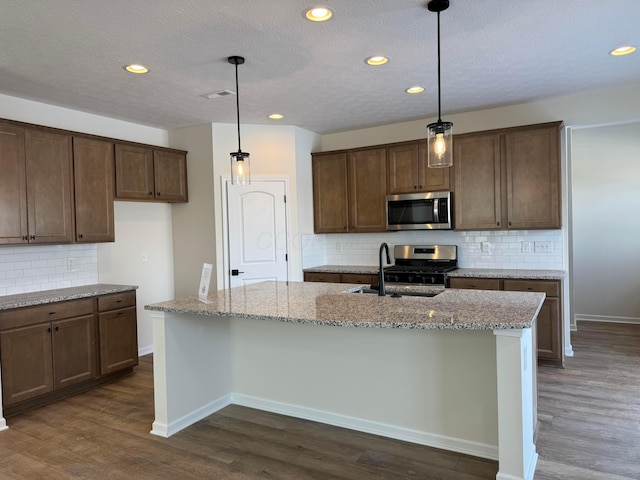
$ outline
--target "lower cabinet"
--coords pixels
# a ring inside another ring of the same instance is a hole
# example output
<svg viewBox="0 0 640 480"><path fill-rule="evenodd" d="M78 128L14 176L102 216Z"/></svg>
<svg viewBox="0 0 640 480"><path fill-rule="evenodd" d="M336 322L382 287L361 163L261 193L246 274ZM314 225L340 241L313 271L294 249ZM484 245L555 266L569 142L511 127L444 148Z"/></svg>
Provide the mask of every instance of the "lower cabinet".
<svg viewBox="0 0 640 480"><path fill-rule="evenodd" d="M137 344L135 302L135 292L127 292L127 306L103 314L97 309L102 298L115 297L119 294L39 305L0 312L0 365L2 369L2 400L4 413L10 415L89 388L112 378L119 373L125 374L130 372L132 366L137 365Z"/></svg>
<svg viewBox="0 0 640 480"><path fill-rule="evenodd" d="M304 272L304 281L309 282L343 283L366 284L377 284L378 280L377 275L373 274L340 273L332 272Z"/></svg>
<svg viewBox="0 0 640 480"><path fill-rule="evenodd" d="M495 279L481 278L468 278L450 278L450 288L492 290L544 292L546 297L537 318L536 327L538 363L542 365L546 365L564 367L564 351L562 331L562 318L560 305L561 291L560 281L556 280Z"/></svg>

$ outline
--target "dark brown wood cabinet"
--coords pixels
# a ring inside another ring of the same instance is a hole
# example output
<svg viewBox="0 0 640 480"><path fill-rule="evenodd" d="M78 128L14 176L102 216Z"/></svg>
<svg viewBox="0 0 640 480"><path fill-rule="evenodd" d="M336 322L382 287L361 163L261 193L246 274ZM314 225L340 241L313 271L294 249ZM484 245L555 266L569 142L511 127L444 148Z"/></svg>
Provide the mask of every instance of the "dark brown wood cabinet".
<svg viewBox="0 0 640 480"><path fill-rule="evenodd" d="M386 149L378 148L355 151L348 153L349 228L349 232L377 232L386 231L385 203L386 197Z"/></svg>
<svg viewBox="0 0 640 480"><path fill-rule="evenodd" d="M314 233L347 233L349 222L347 161L347 154L343 152L326 154L313 154L312 161L313 193L314 203Z"/></svg>
<svg viewBox="0 0 640 480"><path fill-rule="evenodd" d="M0 244L53 243L71 243L74 239L72 164L71 136L2 124L0 128L0 168L2 172L0 180Z"/></svg>
<svg viewBox="0 0 640 480"><path fill-rule="evenodd" d="M0 169L1 173L0 178L0 244L18 244L28 242L26 179L24 144L24 129L10 125L0 124Z"/></svg>
<svg viewBox="0 0 640 480"><path fill-rule="evenodd" d="M454 138L455 208L456 230L539 229L561 229L560 178L560 134L561 122L554 123L459 135Z"/></svg>
<svg viewBox="0 0 640 480"><path fill-rule="evenodd" d="M25 145L27 196L29 243L72 243L74 239L72 154L71 136L67 135L27 129L25 133Z"/></svg>
<svg viewBox="0 0 640 480"><path fill-rule="evenodd" d="M116 195L116 199L123 200L137 200L167 202L188 202L188 197L186 152L158 150L148 147L124 144L115 144Z"/></svg>
<svg viewBox="0 0 640 480"><path fill-rule="evenodd" d="M500 279L496 278L479 278L455 277L450 279L450 288L469 289L496 290L531 292L544 292L546 297L537 318L536 329L538 364L544 365L564 367L563 325L561 305L561 284L559 280Z"/></svg>
<svg viewBox="0 0 640 480"><path fill-rule="evenodd" d="M74 165L76 242L83 243L111 242L115 241L114 224L114 143L78 137L73 137Z"/></svg>
<svg viewBox="0 0 640 480"><path fill-rule="evenodd" d="M138 364L136 297L135 292L125 292L98 297L99 323L100 351L100 375L106 375Z"/></svg>
<svg viewBox="0 0 640 480"><path fill-rule="evenodd" d="M377 275L373 274L342 273L336 272L304 272L304 281L309 282L343 283L364 284L377 284Z"/></svg>
<svg viewBox="0 0 640 480"><path fill-rule="evenodd" d="M133 366L138 365L136 302L135 290L119 293L21 308L0 312L0 366L2 370L2 392L4 413L10 415L84 390L131 372Z"/></svg>
<svg viewBox="0 0 640 480"><path fill-rule="evenodd" d="M3 312L0 318L0 364L2 368L3 405L6 407L59 389L95 378L97 361L95 346L95 319L93 301L89 299L24 308Z"/></svg>
<svg viewBox="0 0 640 480"><path fill-rule="evenodd" d="M435 168L429 169L427 165L427 146L426 139L396 144L387 147L387 194L396 194L450 190L450 168Z"/></svg>

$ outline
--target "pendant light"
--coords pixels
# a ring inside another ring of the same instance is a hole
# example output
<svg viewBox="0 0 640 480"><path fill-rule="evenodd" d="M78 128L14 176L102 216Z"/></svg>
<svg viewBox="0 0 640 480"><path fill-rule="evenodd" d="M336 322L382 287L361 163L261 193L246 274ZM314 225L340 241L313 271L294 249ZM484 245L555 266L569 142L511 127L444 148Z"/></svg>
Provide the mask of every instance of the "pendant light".
<svg viewBox="0 0 640 480"><path fill-rule="evenodd" d="M432 12L437 12L437 48L438 70L438 118L437 122L427 125L428 161L428 167L432 168L447 167L451 167L453 163L453 150L452 146L453 122L443 122L441 118L441 102L440 57L440 12L446 10L449 6L449 0L431 0L427 5L428 10Z"/></svg>
<svg viewBox="0 0 640 480"><path fill-rule="evenodd" d="M238 140L238 152L230 152L232 177L232 184L237 185L250 185L250 154L247 152L242 152L241 147L240 127L239 106L238 73L238 65L244 64L245 60L244 57L238 56L231 56L227 58L229 63L235 65L236 99L237 124Z"/></svg>

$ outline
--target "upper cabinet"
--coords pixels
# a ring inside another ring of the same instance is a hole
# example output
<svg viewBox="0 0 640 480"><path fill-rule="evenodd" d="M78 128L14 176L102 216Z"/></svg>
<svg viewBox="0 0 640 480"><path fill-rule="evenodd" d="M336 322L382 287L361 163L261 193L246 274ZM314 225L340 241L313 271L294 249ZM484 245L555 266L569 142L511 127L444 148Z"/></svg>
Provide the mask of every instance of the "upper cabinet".
<svg viewBox="0 0 640 480"><path fill-rule="evenodd" d="M378 148L357 150L346 152L313 154L314 232L319 233L378 232L386 230L385 210L386 182L386 150Z"/></svg>
<svg viewBox="0 0 640 480"><path fill-rule="evenodd" d="M312 158L313 191L314 207L314 232L319 233L347 233L349 216L348 209L347 153L331 153L329 154L314 154Z"/></svg>
<svg viewBox="0 0 640 480"><path fill-rule="evenodd" d="M559 146L561 121L547 124L460 135L454 138L455 198L454 196L456 230L539 229L561 229L560 150Z"/></svg>
<svg viewBox="0 0 640 480"><path fill-rule="evenodd" d="M75 209L76 242L82 243L111 242L115 241L114 226L114 143L78 137L73 137L74 161Z"/></svg>
<svg viewBox="0 0 640 480"><path fill-rule="evenodd" d="M188 202L186 153L184 152L162 150L126 144L116 144L115 154L116 186L116 199L123 200L138 200L168 202Z"/></svg>
<svg viewBox="0 0 640 480"><path fill-rule="evenodd" d="M387 146L387 194L397 194L432 191L450 190L450 168L427 168L427 145L426 140L420 140Z"/></svg>
<svg viewBox="0 0 640 480"><path fill-rule="evenodd" d="M386 149L382 148L353 151L348 154L349 224L349 232L377 232L386 231L386 209L385 205L386 191Z"/></svg>
<svg viewBox="0 0 640 480"><path fill-rule="evenodd" d="M70 243L74 240L71 136L27 129L11 125L0 125L0 216L0 244Z"/></svg>

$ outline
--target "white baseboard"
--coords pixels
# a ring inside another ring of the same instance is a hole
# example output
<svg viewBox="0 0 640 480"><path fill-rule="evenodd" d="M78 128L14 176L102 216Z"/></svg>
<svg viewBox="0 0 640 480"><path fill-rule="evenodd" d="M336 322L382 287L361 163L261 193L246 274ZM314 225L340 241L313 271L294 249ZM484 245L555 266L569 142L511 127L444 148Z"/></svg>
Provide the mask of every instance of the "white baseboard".
<svg viewBox="0 0 640 480"><path fill-rule="evenodd" d="M636 317L609 316L583 314L575 314L574 316L576 323L579 321L589 321L596 322L615 323L640 324L640 318Z"/></svg>
<svg viewBox="0 0 640 480"><path fill-rule="evenodd" d="M139 347L138 356L140 357L153 353L153 345L152 345L144 347L140 348Z"/></svg>
<svg viewBox="0 0 640 480"><path fill-rule="evenodd" d="M572 345L565 345L565 356L568 357L572 357L574 356L574 352L572 348Z"/></svg>
<svg viewBox="0 0 640 480"><path fill-rule="evenodd" d="M3 431L8 429L9 428L6 423L6 419L2 417L0 417L0 431Z"/></svg>
<svg viewBox="0 0 640 480"><path fill-rule="evenodd" d="M157 421L154 421L150 433L159 436L167 438L180 431L231 404L232 394L227 394L210 403L168 424L161 423Z"/></svg>
<svg viewBox="0 0 640 480"><path fill-rule="evenodd" d="M493 445L485 444L452 437L444 436L349 416L334 413L241 394L231 393L231 403L243 406L336 426L395 439L470 455L493 460L498 460L498 447Z"/></svg>

